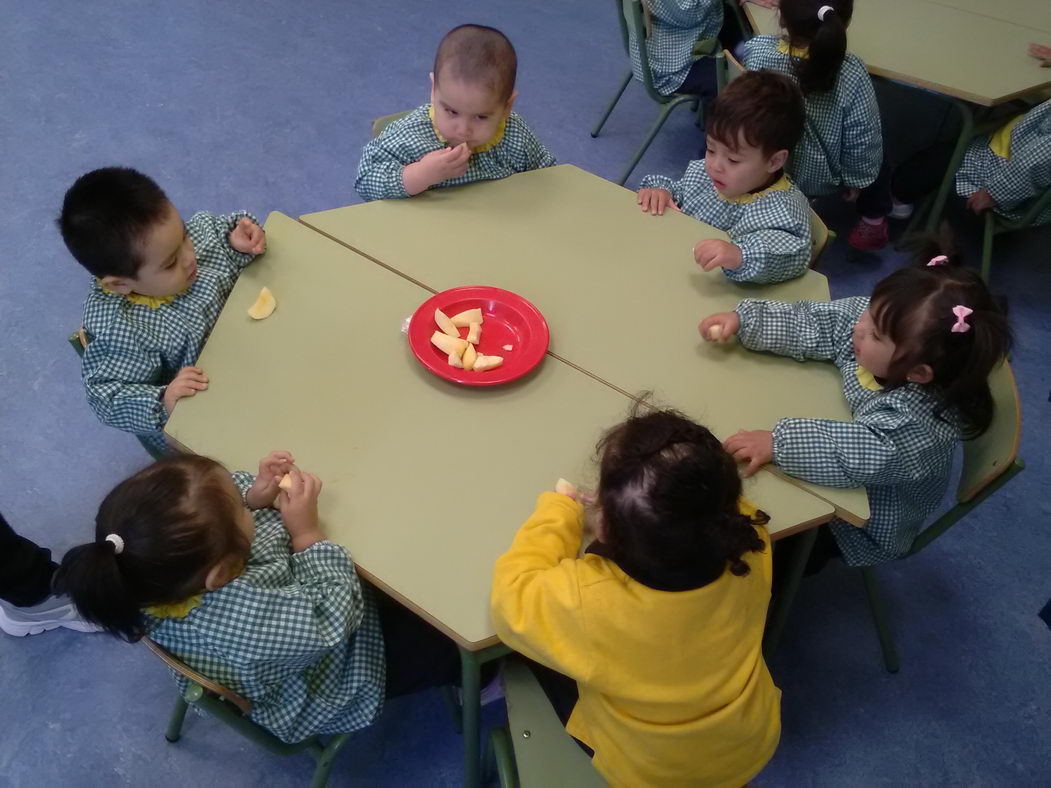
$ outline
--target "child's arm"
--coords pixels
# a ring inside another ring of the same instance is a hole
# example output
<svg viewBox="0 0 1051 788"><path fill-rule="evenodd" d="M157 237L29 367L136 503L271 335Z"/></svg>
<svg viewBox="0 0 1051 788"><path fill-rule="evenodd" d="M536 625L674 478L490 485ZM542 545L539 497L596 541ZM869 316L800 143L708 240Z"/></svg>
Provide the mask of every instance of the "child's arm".
<svg viewBox="0 0 1051 788"><path fill-rule="evenodd" d="M869 298L854 297L830 302L801 301L793 303L747 299L739 303L735 310L740 319L739 340L747 348L793 357L798 360L833 360L841 352L850 348L853 327L868 305Z"/></svg>
<svg viewBox="0 0 1051 788"><path fill-rule="evenodd" d="M1051 100L1030 111L1030 115L1037 113L1031 120L1027 115L1014 129L1010 157L998 170L985 188L997 207L1006 210L1016 209L1019 205L1040 195L1051 186Z"/></svg>
<svg viewBox="0 0 1051 788"><path fill-rule="evenodd" d="M840 167L843 187L863 188L872 184L878 176L883 157L883 146L880 115L871 79L862 65L858 64L861 73L854 75L852 101L844 116L844 128Z"/></svg>
<svg viewBox="0 0 1051 788"><path fill-rule="evenodd" d="M163 428L169 415L164 405L165 385L159 383L165 373L159 354L145 350L132 338L103 336L94 337L85 350L82 365L82 377L90 407L102 423L126 431L139 434L155 432Z"/></svg>
<svg viewBox="0 0 1051 788"><path fill-rule="evenodd" d="M517 172L524 172L554 166L558 163L556 159L526 124L517 115L513 114L508 119L509 130L513 128L513 132L519 139L516 145L518 152L512 167Z"/></svg>
<svg viewBox="0 0 1051 788"><path fill-rule="evenodd" d="M546 492L539 497L535 511L518 531L509 550L496 561L491 598L491 613L497 634L504 643L528 657L579 680L585 679L592 670L592 661L587 653L586 633L577 574L577 557L582 543L583 507L562 493Z"/></svg>
<svg viewBox="0 0 1051 788"><path fill-rule="evenodd" d="M237 274L265 250L265 234L255 217L247 211L239 211L225 215L217 215L204 211L198 211L186 223L186 230L194 245L200 261L204 251L209 248L221 250L221 259L226 261L233 272Z"/></svg>
<svg viewBox="0 0 1051 788"><path fill-rule="evenodd" d="M663 213L663 203L659 211L651 201L649 190L662 190L671 195L671 200L678 209L693 215L699 204L699 199L690 200L686 205L687 191L696 197L704 185L703 160L696 160L689 164L683 178L677 181L662 175L646 175L640 183L638 203L642 206L644 212Z"/></svg>
<svg viewBox="0 0 1051 788"><path fill-rule="evenodd" d="M653 16L664 22L680 27L692 28L701 25L706 18L716 11L721 11L723 0L644 0L644 4L648 7Z"/></svg>
<svg viewBox="0 0 1051 788"><path fill-rule="evenodd" d="M728 279L739 282L776 283L800 276L808 269L811 252L810 222L806 201L772 195L754 202L728 231L731 241L741 252L741 265L736 268L723 268Z"/></svg>

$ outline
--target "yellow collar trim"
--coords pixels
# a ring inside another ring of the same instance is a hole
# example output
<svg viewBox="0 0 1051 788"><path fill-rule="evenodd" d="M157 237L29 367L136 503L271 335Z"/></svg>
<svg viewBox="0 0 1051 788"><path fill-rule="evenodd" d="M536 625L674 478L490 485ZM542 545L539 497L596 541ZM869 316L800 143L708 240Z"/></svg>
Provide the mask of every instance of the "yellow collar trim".
<svg viewBox="0 0 1051 788"><path fill-rule="evenodd" d="M788 190L792 187L787 175L782 174L782 176L770 186L757 192L743 194L736 197L728 197L715 189L716 195L721 199L728 202L740 204L745 204L753 202L772 192Z"/></svg>
<svg viewBox="0 0 1051 788"><path fill-rule="evenodd" d="M781 53L800 58L808 58L809 54L808 47L790 47L789 43L782 39L777 43L777 51Z"/></svg>
<svg viewBox="0 0 1051 788"><path fill-rule="evenodd" d="M859 364L856 369L856 377L859 384L865 389L872 391L883 391L883 386L878 383L872 373Z"/></svg>
<svg viewBox="0 0 1051 788"><path fill-rule="evenodd" d="M1020 114L1013 118L995 132L990 138L988 145L992 152L1001 158L1010 159L1011 153L1011 136L1015 127L1021 120L1025 114Z"/></svg>
<svg viewBox="0 0 1051 788"><path fill-rule="evenodd" d="M107 288L99 281L99 285L102 290L109 294L118 295L122 296L131 303L145 306L155 309L166 304L172 303L176 297L186 292L189 288L185 289L176 295L161 297L150 296L137 293L121 294Z"/></svg>
<svg viewBox="0 0 1051 788"><path fill-rule="evenodd" d="M493 148L501 142L504 136L506 128L507 118L504 118L499 125L493 137L487 142L481 145L471 149L473 153L479 153L487 151ZM444 145L449 142L439 131L435 122L434 105L428 105L428 115L432 123L432 127L435 135Z"/></svg>
<svg viewBox="0 0 1051 788"><path fill-rule="evenodd" d="M145 612L157 618L184 618L194 609L201 605L203 594L198 594L180 602L151 606L144 609Z"/></svg>

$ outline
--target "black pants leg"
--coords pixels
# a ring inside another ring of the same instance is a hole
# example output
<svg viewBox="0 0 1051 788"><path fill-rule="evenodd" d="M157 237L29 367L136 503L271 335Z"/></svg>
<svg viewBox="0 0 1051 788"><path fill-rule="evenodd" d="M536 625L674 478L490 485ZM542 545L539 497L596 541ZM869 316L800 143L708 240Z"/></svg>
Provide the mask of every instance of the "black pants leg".
<svg viewBox="0 0 1051 788"><path fill-rule="evenodd" d="M579 698L579 691L575 680L536 662L529 660L524 657L518 657L525 662L532 672L543 690L563 726L567 725L573 710ZM589 758L594 756L594 752L590 747L579 740L574 738L579 747L587 754Z"/></svg>
<svg viewBox="0 0 1051 788"><path fill-rule="evenodd" d="M51 559L50 550L40 547L31 541L16 534L0 513L0 598L16 606L29 606L40 602L52 593L51 581L57 566Z"/></svg>
<svg viewBox="0 0 1051 788"><path fill-rule="evenodd" d="M891 181L892 171L885 159L874 182L860 191L857 203L857 210L863 218L877 219L887 216L890 212L892 207L891 198Z"/></svg>
<svg viewBox="0 0 1051 788"><path fill-rule="evenodd" d="M896 200L902 203L914 204L923 197L937 189L946 171L954 149L954 143L945 142L935 145L912 155L896 168L891 179L891 193Z"/></svg>

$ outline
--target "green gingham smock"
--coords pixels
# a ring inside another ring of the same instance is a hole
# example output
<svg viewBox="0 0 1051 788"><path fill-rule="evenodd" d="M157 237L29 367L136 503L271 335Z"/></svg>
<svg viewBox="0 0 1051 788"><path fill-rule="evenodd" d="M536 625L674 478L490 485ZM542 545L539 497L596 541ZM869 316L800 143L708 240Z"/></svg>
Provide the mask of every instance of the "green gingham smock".
<svg viewBox="0 0 1051 788"><path fill-rule="evenodd" d="M169 417L162 403L165 388L182 367L194 365L241 271L254 259L254 255L239 253L229 245L228 235L242 217L256 219L244 210L223 216L198 211L184 224L197 256L198 274L191 286L168 303L155 307L134 303L123 295L106 292L94 279L84 308L83 327L91 339L83 355L82 376L89 404L102 423L138 435L160 452L170 452L161 430Z"/></svg>
<svg viewBox="0 0 1051 788"><path fill-rule="evenodd" d="M681 181L674 181L666 176L650 175L643 178L640 188L655 188L668 190L681 210L699 220L726 232L742 254L742 265L736 270L722 269L729 279L739 282L775 283L800 276L808 269L811 253L810 208L805 196L785 179L758 193L731 200L719 194L706 171L705 160L691 161Z"/></svg>
<svg viewBox="0 0 1051 788"><path fill-rule="evenodd" d="M718 37L723 21L723 0L642 0L651 11L652 29L646 41L648 57L654 88L663 95L671 95L682 85L696 59L692 53L697 40ZM629 26L629 46L633 76L642 82L641 63L639 49L634 32Z"/></svg>
<svg viewBox="0 0 1051 788"><path fill-rule="evenodd" d="M1040 104L1025 114L1010 131L1010 158L1002 158L989 148L990 134L972 142L966 151L955 181L957 193L966 198L979 189L986 189L995 201L995 212L1010 220L1019 220L1028 208L1027 203L1043 194L1051 185L1051 99ZM1051 204L1035 218L1035 224L1051 223Z"/></svg>
<svg viewBox="0 0 1051 788"><path fill-rule="evenodd" d="M410 197L403 184L402 174L406 166L418 161L426 154L445 148L447 144L438 137L429 114L430 108L429 103L414 110L406 116L389 124L379 136L367 143L363 150L355 182L355 190L365 201ZM429 188L442 188L467 184L479 181L500 179L518 173L556 165L556 159L537 138L517 113L512 112L507 119L502 138L492 148L471 154L467 171L461 176L444 181Z"/></svg>
<svg viewBox="0 0 1051 788"><path fill-rule="evenodd" d="M384 644L377 611L369 590L361 585L352 562L345 549L326 540L292 555L290 539L277 509L253 510L256 532L244 573L226 585L202 595L200 604L183 617L159 618L146 613L147 635L199 673L247 698L252 704L251 719L285 742L297 742L314 735L351 732L370 725L382 710L385 688ZM233 477L243 496L255 478L247 472L234 472ZM173 672L181 692L187 681Z"/></svg>
<svg viewBox="0 0 1051 788"><path fill-rule="evenodd" d="M871 519L863 529L834 519L829 525L848 566L867 566L889 561L907 553L924 523L942 500L950 479L953 451L962 434L950 414L937 417L938 401L921 386L912 383L895 389L873 391L860 383L852 339L853 327L870 302L865 296L826 302L801 301L793 303L744 299L735 309L742 322L738 337L745 347L790 356L796 359L833 361L842 373L843 391L854 417L852 422L807 418L782 418L773 429L774 461L783 472L812 483L835 487L866 487Z"/></svg>
<svg viewBox="0 0 1051 788"><path fill-rule="evenodd" d="M883 158L883 146L880 115L871 79L863 62L849 52L844 59L832 91L804 95L807 121L802 138L793 151L787 169L794 183L809 197L832 193L844 187L865 188L877 178ZM783 40L773 36L757 36L743 44L744 64L749 70L769 69L794 77L793 56Z"/></svg>

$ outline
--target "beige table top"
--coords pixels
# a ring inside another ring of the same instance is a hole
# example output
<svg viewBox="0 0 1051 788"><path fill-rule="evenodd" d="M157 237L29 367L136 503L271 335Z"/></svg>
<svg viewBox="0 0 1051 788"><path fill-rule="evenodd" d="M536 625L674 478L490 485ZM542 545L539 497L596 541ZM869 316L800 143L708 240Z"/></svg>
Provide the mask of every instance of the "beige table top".
<svg viewBox="0 0 1051 788"><path fill-rule="evenodd" d="M726 235L678 212L655 217L641 213L631 192L568 164L462 188L432 191L408 200L379 201L307 215L301 220L433 290L481 284L507 288L533 301L551 325L551 353L630 395L653 390L658 402L678 407L724 438L738 429L772 428L780 417L793 416L850 419L838 372L832 364L808 363L747 351L735 344L720 347L703 342L695 329L702 316L732 308L743 297L829 300L826 278L814 272L791 282L763 287L734 285L719 271L704 273L693 263L692 246L700 238ZM870 515L865 489L833 489L791 480L833 504L838 516L860 525Z"/></svg>
<svg viewBox="0 0 1051 788"><path fill-rule="evenodd" d="M986 106L993 106L1051 85L1051 71L1026 54L1030 41L1045 41L1049 13L1046 0L889 0L868 0L856 3L848 35L848 50L858 55L873 74ZM763 34L780 35L777 11L748 3L744 8L754 28ZM1040 28L1026 27L1036 19L1043 20Z"/></svg>
<svg viewBox="0 0 1051 788"><path fill-rule="evenodd" d="M477 649L496 642L487 613L492 567L534 505L536 495L562 476L588 483L593 479L592 450L602 431L622 419L632 403L621 393L549 356L532 375L514 384L486 389L467 389L436 379L412 357L400 324L430 293L280 213L267 220L268 252L243 272L199 360L211 379L208 392L180 402L167 426L167 433L186 449L216 458L232 469L256 470L259 459L272 449L290 449L301 468L319 474L325 485L318 505L325 534L351 550L360 572L466 646ZM773 516L771 531L776 536L831 519L832 506L772 476L747 486L745 495ZM271 288L279 304L272 317L257 323L245 314L263 285Z"/></svg>

